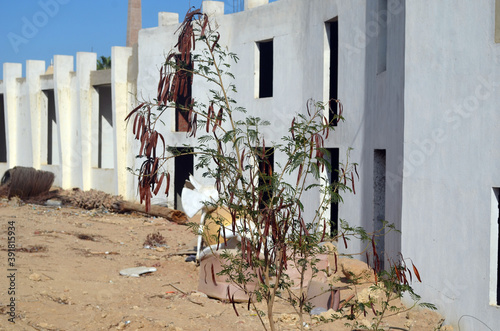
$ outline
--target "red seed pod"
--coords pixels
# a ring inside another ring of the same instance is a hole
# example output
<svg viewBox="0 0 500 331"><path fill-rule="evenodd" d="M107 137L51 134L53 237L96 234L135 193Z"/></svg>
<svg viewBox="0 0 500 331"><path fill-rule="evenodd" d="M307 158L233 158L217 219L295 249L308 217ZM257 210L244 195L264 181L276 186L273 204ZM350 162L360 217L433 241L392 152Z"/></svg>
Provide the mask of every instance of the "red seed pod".
<svg viewBox="0 0 500 331"><path fill-rule="evenodd" d="M144 102L140 104L135 108L125 117L125 121L127 121L135 112L141 108L143 108L141 107L145 104Z"/></svg>
<svg viewBox="0 0 500 331"><path fill-rule="evenodd" d="M161 174L163 175L161 175L159 181L158 179L156 190L155 188L154 194L157 195L161 186L164 176L164 173Z"/></svg>
<svg viewBox="0 0 500 331"><path fill-rule="evenodd" d="M353 174L351 171L351 178L353 193L356 194L354 180Z"/></svg>
<svg viewBox="0 0 500 331"><path fill-rule="evenodd" d="M419 282L422 282L418 271L416 267L414 265L412 261L412 263L413 269L416 276Z"/></svg>
<svg viewBox="0 0 500 331"><path fill-rule="evenodd" d="M170 173L167 173L166 178L166 188L165 193L168 197L170 185Z"/></svg>
<svg viewBox="0 0 500 331"><path fill-rule="evenodd" d="M338 269L338 262L337 253L334 253L335 265L335 269L334 273L337 273Z"/></svg>

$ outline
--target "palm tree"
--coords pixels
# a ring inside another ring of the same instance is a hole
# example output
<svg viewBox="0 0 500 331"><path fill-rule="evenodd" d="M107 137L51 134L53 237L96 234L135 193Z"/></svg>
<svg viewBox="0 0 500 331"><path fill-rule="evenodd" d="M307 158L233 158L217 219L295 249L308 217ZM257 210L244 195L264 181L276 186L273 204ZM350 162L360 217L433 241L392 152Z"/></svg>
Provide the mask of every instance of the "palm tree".
<svg viewBox="0 0 500 331"><path fill-rule="evenodd" d="M97 59L97 70L101 70L110 69L111 67L111 57L109 57L101 56L100 59Z"/></svg>

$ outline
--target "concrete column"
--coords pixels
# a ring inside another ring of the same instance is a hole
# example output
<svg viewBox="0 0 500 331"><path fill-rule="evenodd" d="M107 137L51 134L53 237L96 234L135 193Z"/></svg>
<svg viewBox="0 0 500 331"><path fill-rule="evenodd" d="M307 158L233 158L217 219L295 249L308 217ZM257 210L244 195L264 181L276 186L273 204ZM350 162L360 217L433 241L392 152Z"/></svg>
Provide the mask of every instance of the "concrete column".
<svg viewBox="0 0 500 331"><path fill-rule="evenodd" d="M133 149L133 145L132 122L128 124L124 120L130 111L137 106L136 95L136 87L137 71L136 60L137 52L134 53L134 49L130 47L112 47L112 61L113 65L111 70L113 123L114 137L114 156L116 192L128 200L136 200L136 177L131 174L126 167L134 167L135 157L137 151Z"/></svg>
<svg viewBox="0 0 500 331"><path fill-rule="evenodd" d="M36 169L40 169L42 162L42 144L46 144L45 136L42 136L41 126L45 119L42 119L42 114L46 114L42 109L42 94L40 80L40 75L45 74L45 61L28 60L26 64L26 75L28 87L28 108L30 112L31 134L31 138L33 150L32 157L33 155L33 167Z"/></svg>
<svg viewBox="0 0 500 331"><path fill-rule="evenodd" d="M142 26L141 0L128 0L128 14L127 29L127 33L126 46L132 46L138 42L138 33Z"/></svg>
<svg viewBox="0 0 500 331"><path fill-rule="evenodd" d="M73 56L54 55L54 98L56 114L57 130L57 138L59 142L58 150L54 153L58 153L61 172L61 184L63 188L67 189L81 186L81 182L79 179L81 164L73 154L79 155L77 139L81 138L77 123L80 119L75 115L76 101L75 93L76 85L72 85Z"/></svg>
<svg viewBox="0 0 500 331"><path fill-rule="evenodd" d="M4 104L6 131L7 159L8 167L11 168L19 164L18 154L19 150L18 131L20 130L18 120L18 111L19 97L16 79L22 77L22 65L17 63L3 63L3 81L5 90L4 93Z"/></svg>
<svg viewBox="0 0 500 331"><path fill-rule="evenodd" d="M245 0L244 3L244 10L250 9L263 5L268 4L269 0Z"/></svg>
<svg viewBox="0 0 500 331"><path fill-rule="evenodd" d="M224 2L220 1L203 1L202 4L202 12L210 16L220 16L224 15Z"/></svg>
<svg viewBox="0 0 500 331"><path fill-rule="evenodd" d="M179 14L177 13L163 12L159 12L158 15L158 26L164 26L178 24L179 22Z"/></svg>
<svg viewBox="0 0 500 331"><path fill-rule="evenodd" d="M82 188L85 190L90 190L92 183L91 173L92 169L92 157L91 153L92 149L92 140L97 138L92 136L91 124L92 116L92 99L91 72L96 70L96 62L97 58L96 53L78 52L76 60L78 87L78 92L79 126L81 142L81 154L79 158L81 162L82 180Z"/></svg>

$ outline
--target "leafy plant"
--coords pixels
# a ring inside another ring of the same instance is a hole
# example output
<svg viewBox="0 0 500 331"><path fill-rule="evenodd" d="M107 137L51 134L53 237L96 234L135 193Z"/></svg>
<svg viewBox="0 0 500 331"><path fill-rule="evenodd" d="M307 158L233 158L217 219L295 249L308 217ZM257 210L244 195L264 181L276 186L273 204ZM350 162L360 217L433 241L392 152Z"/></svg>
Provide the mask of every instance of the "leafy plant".
<svg viewBox="0 0 500 331"><path fill-rule="evenodd" d="M97 70L100 70L111 69L111 57L108 57L102 56L98 59L97 60Z"/></svg>
<svg viewBox="0 0 500 331"><path fill-rule="evenodd" d="M372 243L374 237L361 228L353 228L344 222L339 233L328 234L329 223L326 216L331 204L342 202L342 194L355 191L355 182L358 177L357 164L349 162L349 150L345 162L340 168L338 181L331 184L328 174L333 172L324 143L333 129L332 122L342 121L342 105L337 99L324 103L307 100L304 113L299 113L292 119L287 134L278 141L268 142L262 132L269 122L247 113L245 108L237 105L234 96L236 89L230 69L232 63L238 62L238 57L221 46L219 33L210 26L209 18L199 10L189 10L179 29L177 49L169 53L161 67L157 95L153 101L142 103L128 114L126 120L133 120L133 132L141 144L138 155L143 162L138 172L139 197L149 210L152 195L157 194L166 179L166 194L169 190L170 175L162 167L168 159L181 155L176 150L168 147L163 136L156 128L163 115L168 111L178 111L187 120L187 135L191 137L198 135L196 148L189 152L198 155L196 170L203 170L203 176L214 181L218 192L218 199L204 202L209 209L224 208L231 216L230 225L225 225L226 219L209 214L208 221L217 223L221 229L213 238L219 243L226 240L229 234L237 234L241 241L237 255L226 250L220 254L223 266L222 274L250 295L249 306L256 310L264 328L276 329L273 307L277 297L286 298L297 310L302 328L304 312L309 310L305 291L308 279L321 272L330 272L318 268L318 255L326 252L321 242L328 240L342 240L346 246L351 236ZM375 274L385 286L387 303L396 297L394 293L413 292L407 283L401 285L400 275L408 270L398 265L395 271L398 279L382 270L376 270ZM195 75L205 79L210 98L208 104L202 103L188 95ZM313 218L305 220L303 199L310 191L321 197ZM351 303L345 302L340 312L343 318L350 318L366 310L367 304L355 300ZM339 114L328 120L324 115L325 109L331 103L339 106ZM288 269L293 267L299 274L298 284L292 284ZM375 315L382 319L392 307L384 306ZM266 311L259 311L256 302L265 301ZM197 233L204 230L194 223L193 228ZM274 156L285 161L272 163ZM298 286L298 292L291 289L292 285Z"/></svg>

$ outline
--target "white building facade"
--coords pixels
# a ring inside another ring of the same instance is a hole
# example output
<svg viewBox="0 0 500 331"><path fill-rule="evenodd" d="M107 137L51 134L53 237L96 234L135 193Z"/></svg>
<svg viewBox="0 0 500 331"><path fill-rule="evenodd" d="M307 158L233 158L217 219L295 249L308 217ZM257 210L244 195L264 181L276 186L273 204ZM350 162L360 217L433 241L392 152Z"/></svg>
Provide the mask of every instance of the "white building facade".
<svg viewBox="0 0 500 331"><path fill-rule="evenodd" d="M343 102L345 122L339 124L326 142L335 164L344 163L348 148L353 148L349 158L359 164L360 177L355 195L346 195L338 209L332 205L331 219L344 219L354 226L362 226L369 231L380 229L382 219L394 224L402 233L390 233L379 245L389 259L401 252L419 268L424 283L413 284L423 300L436 304L449 323L467 330L495 329L500 325L499 238L500 148L495 148L500 140L500 0L457 1L351 0L281 0L271 3L266 0L246 0L244 11L224 16L224 2L204 1L202 10L216 22L221 36L219 43L238 55L240 61L231 67L238 93L234 98L252 114L271 121L273 128L264 132L266 141L276 141L286 133L294 114L305 111L306 102L310 97L321 102L337 97ZM4 77L0 84L0 110L4 120L4 139L0 134L0 172L19 164L55 172L57 184L65 188L99 189L131 199L137 198L135 177L126 170L134 165L138 145L123 119L141 100L155 99L160 67L167 52L178 42L175 33L180 24L178 13L159 13L159 27L140 30L137 47L112 47L112 70L95 72L96 54L77 53L75 71L72 56L54 56L54 74L46 74L44 61L27 61L25 78L21 77L21 64L4 63ZM177 194L189 172L196 174L194 157L168 162L167 168L175 178L169 196L157 198L177 208ZM176 127L176 115L173 109L164 119L163 133L168 145L177 147L196 146L196 141ZM205 83L197 79L191 93L203 101L207 95ZM272 68L271 85L262 86L259 77L270 73L262 68ZM362 243L354 243L348 248L354 252L362 250ZM319 197L311 195L305 205L314 206ZM278 163L283 156L275 155L274 162Z"/></svg>

